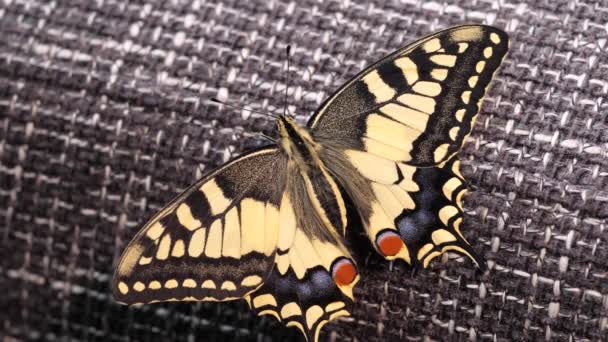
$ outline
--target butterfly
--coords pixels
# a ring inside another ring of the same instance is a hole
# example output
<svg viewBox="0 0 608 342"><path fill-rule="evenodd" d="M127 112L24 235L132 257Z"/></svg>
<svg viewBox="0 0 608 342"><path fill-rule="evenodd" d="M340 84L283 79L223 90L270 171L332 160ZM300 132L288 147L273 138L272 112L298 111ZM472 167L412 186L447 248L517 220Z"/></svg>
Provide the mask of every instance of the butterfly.
<svg viewBox="0 0 608 342"><path fill-rule="evenodd" d="M346 199L354 204L364 230L374 248L388 260L400 259L415 267L427 267L431 260L450 250L465 255L482 269L485 263L472 249L460 232L463 216L462 197L466 190L456 154L471 131L487 86L508 51L508 37L504 31L488 26L471 25L451 28L428 36L398 50L365 69L325 101L303 128L291 116L281 115L276 118L279 136L275 144L258 148L231 161L204 176L151 218L127 246L119 261L112 283L113 295L117 301L129 304L163 301L224 301L244 299L258 315L269 315L302 331L308 341L317 341L322 326L337 317L349 315L354 301L353 288L359 280L359 272L345 240L348 225Z"/></svg>

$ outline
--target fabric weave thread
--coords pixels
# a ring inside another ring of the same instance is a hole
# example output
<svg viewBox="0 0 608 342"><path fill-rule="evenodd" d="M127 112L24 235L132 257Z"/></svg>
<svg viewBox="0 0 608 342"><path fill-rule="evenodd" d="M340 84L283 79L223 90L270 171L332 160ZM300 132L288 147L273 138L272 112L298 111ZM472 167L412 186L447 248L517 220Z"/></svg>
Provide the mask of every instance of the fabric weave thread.
<svg viewBox="0 0 608 342"><path fill-rule="evenodd" d="M359 265L363 276L355 293L357 300L353 316L325 326L321 340L342 341L459 340L600 340L608 338L608 53L608 3L570 0L510 1L419 1L235 1L72 0L60 1L5 0L0 3L0 289L0 335L4 341L24 340L123 341L283 341L300 335L268 318L256 318L243 303L169 303L127 308L114 302L110 295L110 279L119 254L147 218L204 172L260 143L254 132L274 133L274 125L266 117L222 107L208 100L213 97L265 111L280 112L283 106L285 46L292 44L289 107L303 122L338 86L369 64L406 43L437 30L466 23L485 23L505 29L511 35L511 50L490 88L471 138L460 155L471 190L465 197L466 216L462 229L474 248L488 260L491 272L480 277L464 259L442 259L412 278L405 267L389 264L368 249Z"/></svg>

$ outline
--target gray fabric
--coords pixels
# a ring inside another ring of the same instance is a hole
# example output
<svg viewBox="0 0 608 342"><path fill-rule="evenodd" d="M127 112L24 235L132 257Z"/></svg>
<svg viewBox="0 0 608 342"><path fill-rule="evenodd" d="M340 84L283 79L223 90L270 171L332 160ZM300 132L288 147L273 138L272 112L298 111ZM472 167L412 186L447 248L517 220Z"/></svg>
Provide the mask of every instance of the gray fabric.
<svg viewBox="0 0 608 342"><path fill-rule="evenodd" d="M293 55L289 97L290 109L304 120L337 87L368 64L408 42L439 29L465 23L487 23L507 30L512 38L511 51L491 86L470 141L460 155L471 190L465 198L467 213L463 227L474 248L488 259L490 272L480 277L465 260L444 258L412 278L406 267L388 264L366 247L361 263L362 278L355 293L357 301L352 317L325 326L322 337L342 341L447 340L597 340L608 337L608 134L608 104L607 3L578 1L430 1L406 0L398 2L314 1L170 1L78 0L56 1L6 0L0 3L0 223L0 335L7 340L199 341L230 340L282 341L300 334L269 319L254 317L244 303L171 303L128 308L111 300L109 283L117 257L142 223L167 201L209 169L259 143L253 132L272 134L275 126L264 117L211 104L211 96L266 111L279 111L283 103L285 45L292 44Z"/></svg>

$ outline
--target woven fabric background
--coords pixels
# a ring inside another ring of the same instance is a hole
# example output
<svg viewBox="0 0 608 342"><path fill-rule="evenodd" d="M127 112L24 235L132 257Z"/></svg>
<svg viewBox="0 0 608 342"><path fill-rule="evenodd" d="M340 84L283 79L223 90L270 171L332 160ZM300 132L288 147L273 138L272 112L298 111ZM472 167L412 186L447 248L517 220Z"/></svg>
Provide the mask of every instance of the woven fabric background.
<svg viewBox="0 0 608 342"><path fill-rule="evenodd" d="M475 249L488 259L490 272L478 276L469 262L446 256L413 278L405 266L388 264L368 248L359 262L362 274L353 316L325 326L322 340L341 341L489 340L546 340L573 341L608 339L608 2L573 0L503 0L303 1L101 0L1 0L0 5L0 330L1 340L94 341L280 341L301 338L295 329L286 328L272 319L254 316L244 303L168 303L129 308L115 303L110 295L110 280L118 256L146 219L180 191L210 169L260 143L254 132L273 134L274 124L268 118L212 104L211 97L279 113L283 105L285 46L293 45L288 108L304 121L326 97L365 66L406 43L439 29L466 23L485 23L505 29L512 38L511 50L490 88L473 133L460 155L471 190L465 198L466 214L463 229Z"/></svg>

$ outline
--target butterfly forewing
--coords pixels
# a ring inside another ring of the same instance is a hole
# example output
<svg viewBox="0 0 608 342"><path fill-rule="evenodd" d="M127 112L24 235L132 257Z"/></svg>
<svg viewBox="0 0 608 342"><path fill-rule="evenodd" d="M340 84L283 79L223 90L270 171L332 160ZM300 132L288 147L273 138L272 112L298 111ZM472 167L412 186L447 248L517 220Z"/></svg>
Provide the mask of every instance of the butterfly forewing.
<svg viewBox="0 0 608 342"><path fill-rule="evenodd" d="M280 200L283 188L281 176L285 160L275 148L266 148L245 155L227 164L195 184L175 199L148 222L126 248L115 273L113 284L113 294L118 301L130 304L169 300L227 300L240 298L260 287L272 268L279 231L278 221Z"/></svg>
<svg viewBox="0 0 608 342"><path fill-rule="evenodd" d="M311 119L309 124L315 136L342 141L357 149L415 166L427 166L436 165L446 160L460 148L465 138L470 132L481 103L486 88L508 49L508 38L504 32L494 28L483 26L464 26L443 31L423 39L390 55L364 71L331 97Z"/></svg>

